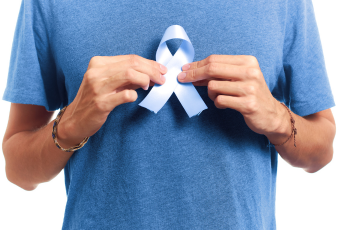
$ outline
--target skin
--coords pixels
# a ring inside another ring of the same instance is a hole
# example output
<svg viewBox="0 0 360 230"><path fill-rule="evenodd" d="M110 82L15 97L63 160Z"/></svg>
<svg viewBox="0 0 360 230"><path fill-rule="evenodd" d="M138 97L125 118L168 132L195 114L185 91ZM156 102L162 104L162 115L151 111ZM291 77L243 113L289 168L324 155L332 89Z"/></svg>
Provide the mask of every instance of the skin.
<svg viewBox="0 0 360 230"><path fill-rule="evenodd" d="M136 89L141 88L146 89L155 83L162 84L166 81L162 75L167 72L166 66L162 69L160 63L134 55L123 55L111 57L93 57L90 62L76 97L66 110L58 126L58 142L63 148L68 148L77 144L86 137L95 134L105 122L110 112L117 106L121 104L134 102L137 98ZM190 63L189 68L183 67L186 77L179 82L191 82L195 85L208 86L209 97L213 100L217 108L222 109L229 108L237 110L243 115L248 126L255 132L266 135L272 143L282 143L291 133L290 119L287 111L271 94L267 86L255 57L249 56L211 55L205 59L198 62ZM73 152L64 152L56 147L51 136L53 122L51 118L55 112L49 112L42 106L19 104L11 103L9 120L2 146L6 162L6 173L8 180L26 190L33 190L41 183L49 181L55 177L65 166ZM309 172L316 172L331 161L333 152L332 145L335 134L335 123L330 109L304 117L293 114L298 132L296 136L297 147L290 141L283 145L276 148L280 155L293 166L302 168Z"/></svg>
<svg viewBox="0 0 360 230"><path fill-rule="evenodd" d="M257 133L265 135L273 144L282 144L292 133L290 117L286 108L277 101L272 95L267 85L258 63L257 59L253 56L235 55L211 55L203 60L184 65L181 72L178 76L179 82L193 82L193 84L199 86L204 85L208 86L208 95L213 100L216 107L220 109L230 108L240 112L244 117L246 123L250 129ZM275 147L283 159L293 166L302 168L306 171L312 173L318 171L331 161L333 156L333 142L336 130L335 122L330 108L304 117L292 113L298 133L296 137L297 148L291 139L283 145Z"/></svg>
<svg viewBox="0 0 360 230"><path fill-rule="evenodd" d="M59 144L65 149L80 143L85 137L94 135L105 122L110 112L117 106L121 104L134 102L137 98L136 89L141 88L147 90L149 84L164 84L165 80L163 74L167 73L167 68L154 61L146 59L136 55L122 55L110 57L92 57L75 99L68 106L62 117L58 127L57 135ZM55 177L65 166L73 152L64 152L56 147L51 136L53 120L49 123L54 112L49 112L42 106L19 104L11 103L8 125L4 136L2 146L6 164L6 174L9 181L26 190L34 190L41 183L49 181Z"/></svg>

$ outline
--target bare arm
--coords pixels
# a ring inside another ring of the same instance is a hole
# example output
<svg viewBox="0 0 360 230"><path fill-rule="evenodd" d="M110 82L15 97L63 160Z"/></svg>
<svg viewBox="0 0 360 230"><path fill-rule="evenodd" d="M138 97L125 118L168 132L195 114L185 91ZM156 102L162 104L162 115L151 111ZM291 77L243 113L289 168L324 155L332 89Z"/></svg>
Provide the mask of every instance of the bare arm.
<svg viewBox="0 0 360 230"><path fill-rule="evenodd" d="M277 151L282 157L285 160L294 167L299 167L310 173L318 171L332 160L333 154L333 142L336 130L335 121L330 108L304 117L302 117L292 113L296 122L295 125L298 131L296 138L297 147L294 147L293 140L290 140L282 146L276 146ZM291 124L289 119L290 117L285 108L279 114L279 119L283 121L282 125L280 127L276 132L266 135L272 143L282 143L291 133Z"/></svg>
<svg viewBox="0 0 360 230"><path fill-rule="evenodd" d="M32 190L36 188L39 183L48 181L55 177L65 166L68 160L71 156L73 152L63 152L56 147L51 137L52 127L52 123L49 123L54 112L49 112L42 106L19 104L12 103L11 106L8 124L3 141L3 151L6 161L6 174L9 181L21 187L26 190Z"/></svg>
<svg viewBox="0 0 360 230"><path fill-rule="evenodd" d="M89 137L95 134L105 122L110 112L117 106L125 103L134 102L137 98L136 89L141 88L147 89L152 83L164 84L165 80L166 67L162 68L159 63L134 55L122 55L109 57L95 57L91 59L88 69L84 76L78 92L73 102L69 104L64 113L58 126L57 134L59 143L63 148L68 148L81 142L85 137ZM38 184L49 181L55 177L65 166L73 152L65 152L57 148L52 139L52 131L53 121L49 122L53 114L41 106L12 103L8 124L2 145L6 163L6 173L8 180L26 190L34 190Z"/></svg>
<svg viewBox="0 0 360 230"><path fill-rule="evenodd" d="M290 135L292 130L291 127L290 117L286 108L279 103L272 95L267 85L258 63L256 57L243 55L210 55L205 59L182 66L183 72L178 75L179 82L192 82L196 85L208 85L208 96L213 100L216 107L220 109L230 108L240 112L244 117L246 123L250 129L257 133L267 136L270 141L275 144L283 143ZM319 170L331 161L333 153L332 145L335 134L335 123L331 110L327 109L308 116L302 117L292 113L296 123L295 126L299 132L296 136L297 146L296 148L291 140L281 146L277 146L276 148L280 155L289 163L293 166L302 168L308 172L315 172Z"/></svg>

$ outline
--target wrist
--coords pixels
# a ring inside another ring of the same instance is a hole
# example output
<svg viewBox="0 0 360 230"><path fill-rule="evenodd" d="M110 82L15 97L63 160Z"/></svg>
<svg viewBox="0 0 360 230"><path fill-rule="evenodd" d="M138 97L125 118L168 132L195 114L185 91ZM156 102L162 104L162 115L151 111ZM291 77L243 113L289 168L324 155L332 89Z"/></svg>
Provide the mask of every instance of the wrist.
<svg viewBox="0 0 360 230"><path fill-rule="evenodd" d="M282 105L278 102L276 104L276 114L277 114L274 120L274 124L277 124L274 129L266 134L265 135L269 140L272 143L283 143L292 133L292 128L289 115L287 109Z"/></svg>
<svg viewBox="0 0 360 230"><path fill-rule="evenodd" d="M85 137L79 137L75 136L75 129L74 124L75 124L71 118L72 117L68 117L64 119L62 118L58 124L57 131L57 140L60 146L66 149L74 146L80 143L84 138Z"/></svg>

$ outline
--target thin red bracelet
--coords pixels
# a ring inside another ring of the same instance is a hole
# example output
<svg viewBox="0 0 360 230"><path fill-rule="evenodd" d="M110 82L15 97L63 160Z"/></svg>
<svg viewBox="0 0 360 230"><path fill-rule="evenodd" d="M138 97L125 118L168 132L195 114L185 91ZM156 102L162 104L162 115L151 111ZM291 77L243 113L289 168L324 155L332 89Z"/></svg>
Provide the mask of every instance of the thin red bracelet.
<svg viewBox="0 0 360 230"><path fill-rule="evenodd" d="M272 144L275 146L280 146L284 144L293 136L294 138L294 145L296 148L296 141L295 136L297 133L297 129L295 127L295 121L293 117L289 108L283 103L281 103L287 110L290 116L291 126L292 130L291 134L287 139L287 140L280 144Z"/></svg>

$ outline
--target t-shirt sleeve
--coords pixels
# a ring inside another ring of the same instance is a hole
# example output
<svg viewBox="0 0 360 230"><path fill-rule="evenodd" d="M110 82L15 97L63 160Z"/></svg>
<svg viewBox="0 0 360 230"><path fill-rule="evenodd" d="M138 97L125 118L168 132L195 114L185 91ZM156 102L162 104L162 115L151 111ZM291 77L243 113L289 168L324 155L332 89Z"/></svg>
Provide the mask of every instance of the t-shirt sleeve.
<svg viewBox="0 0 360 230"><path fill-rule="evenodd" d="M293 112L301 116L305 116L311 114L333 107L335 104L328 77L325 64L322 47L314 12L313 5L311 0L288 0L288 6L287 11L284 44L283 63L288 90L288 94L285 97L285 102Z"/></svg>
<svg viewBox="0 0 360 230"><path fill-rule="evenodd" d="M30 104L43 106L49 111L53 111L59 109L62 104L60 96L57 82L55 61L52 56L49 41L49 34L45 26L47 15L44 6L40 5L40 1L30 0L23 0L21 4L20 10L14 36L12 48L8 75L6 87L2 99L13 103Z"/></svg>

